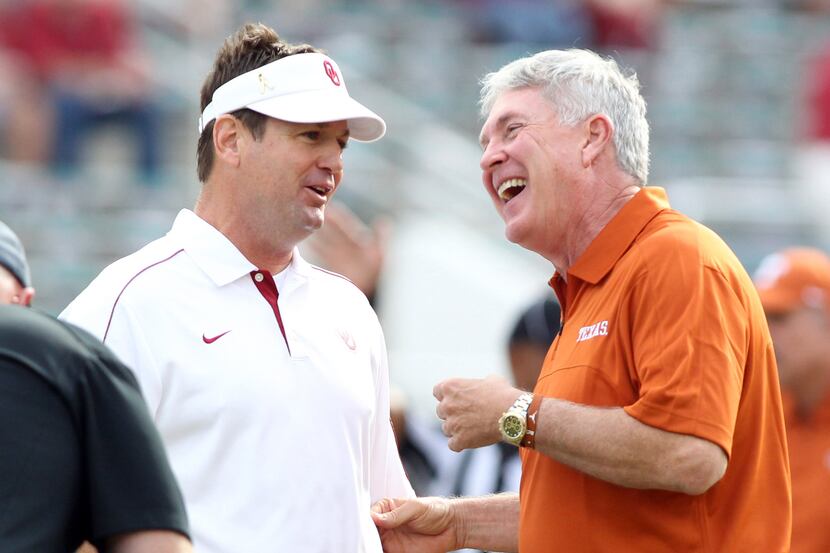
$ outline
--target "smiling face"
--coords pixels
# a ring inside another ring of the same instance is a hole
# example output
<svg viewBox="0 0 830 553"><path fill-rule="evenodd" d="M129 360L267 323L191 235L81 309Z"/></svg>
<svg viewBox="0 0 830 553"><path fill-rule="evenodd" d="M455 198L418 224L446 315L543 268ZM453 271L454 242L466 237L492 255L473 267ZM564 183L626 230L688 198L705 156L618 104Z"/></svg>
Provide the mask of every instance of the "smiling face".
<svg viewBox="0 0 830 553"><path fill-rule="evenodd" d="M560 125L555 110L537 88L521 88L503 92L495 102L481 131L480 140L484 151L480 162L484 186L506 226L505 233L509 240L549 258L550 249L564 247L568 230L576 225L584 214L584 199L579 182L585 133L582 123L569 127Z"/></svg>
<svg viewBox="0 0 830 553"><path fill-rule="evenodd" d="M350 137L346 121L329 123L299 124L269 118L262 138L256 139L249 133L240 139L243 143L240 148L240 168L244 175L240 181L241 193L238 198L245 206L246 216L260 235L278 237L288 247L293 247L323 224L325 207L338 187L343 175L342 153Z"/></svg>

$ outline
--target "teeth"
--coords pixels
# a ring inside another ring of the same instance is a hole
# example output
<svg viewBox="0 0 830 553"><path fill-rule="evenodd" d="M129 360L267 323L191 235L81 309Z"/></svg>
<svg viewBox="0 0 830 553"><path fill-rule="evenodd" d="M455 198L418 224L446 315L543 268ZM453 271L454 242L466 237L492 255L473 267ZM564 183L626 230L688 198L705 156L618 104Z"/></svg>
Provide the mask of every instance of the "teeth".
<svg viewBox="0 0 830 553"><path fill-rule="evenodd" d="M497 192L499 197L504 201L508 201L517 195L527 184L527 179L513 178L505 181L499 186Z"/></svg>

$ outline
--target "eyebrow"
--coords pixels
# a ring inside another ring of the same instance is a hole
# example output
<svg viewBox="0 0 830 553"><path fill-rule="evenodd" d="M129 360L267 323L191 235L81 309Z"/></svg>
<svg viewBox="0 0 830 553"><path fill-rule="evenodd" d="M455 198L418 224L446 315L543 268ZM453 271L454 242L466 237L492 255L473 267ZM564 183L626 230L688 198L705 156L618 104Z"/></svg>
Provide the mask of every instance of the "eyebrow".
<svg viewBox="0 0 830 553"><path fill-rule="evenodd" d="M333 126L334 122L319 122L317 123L309 123L321 130ZM343 133L338 136L340 138L350 138L350 131L348 126Z"/></svg>

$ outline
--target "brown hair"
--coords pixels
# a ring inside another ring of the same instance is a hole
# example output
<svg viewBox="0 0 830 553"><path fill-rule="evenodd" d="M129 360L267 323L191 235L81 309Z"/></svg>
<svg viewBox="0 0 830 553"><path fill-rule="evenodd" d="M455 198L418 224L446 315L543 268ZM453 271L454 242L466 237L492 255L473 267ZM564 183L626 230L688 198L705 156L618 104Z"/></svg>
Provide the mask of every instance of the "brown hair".
<svg viewBox="0 0 830 553"><path fill-rule="evenodd" d="M236 77L272 62L294 54L321 52L321 50L307 44L290 44L281 40L275 30L261 23L249 23L244 25L225 40L218 52L213 65L202 86L200 94L200 113L209 104L216 89ZM200 182L205 183L213 166L214 154L212 136L215 121L211 121L203 130L198 140L197 151L197 172ZM230 113L249 129L257 140L261 138L267 116L245 108Z"/></svg>

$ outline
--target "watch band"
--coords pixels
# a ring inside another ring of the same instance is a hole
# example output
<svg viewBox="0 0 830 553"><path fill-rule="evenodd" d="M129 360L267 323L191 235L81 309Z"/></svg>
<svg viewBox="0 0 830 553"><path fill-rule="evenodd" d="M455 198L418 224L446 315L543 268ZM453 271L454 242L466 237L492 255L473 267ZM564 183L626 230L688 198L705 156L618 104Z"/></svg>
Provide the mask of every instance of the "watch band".
<svg viewBox="0 0 830 553"><path fill-rule="evenodd" d="M531 449L535 449L535 437L537 425L537 417L542 398L541 394L534 394L527 411L526 422L526 431L524 436L519 445L519 446Z"/></svg>
<svg viewBox="0 0 830 553"><path fill-rule="evenodd" d="M500 432L504 441L518 447L526 432L527 416L527 411L533 399L533 393L525 392L518 397L507 411L503 413L498 423ZM515 424L519 424L521 429L511 427Z"/></svg>
<svg viewBox="0 0 830 553"><path fill-rule="evenodd" d="M525 416L533 399L534 395L529 392L524 392L517 398L509 410L517 411L521 411Z"/></svg>

